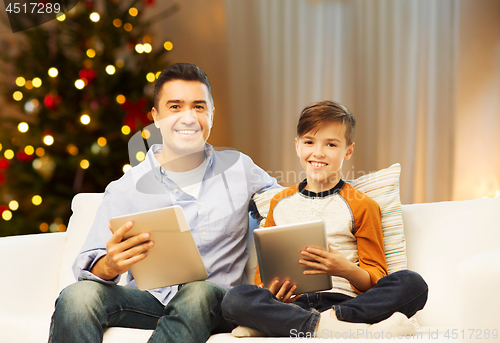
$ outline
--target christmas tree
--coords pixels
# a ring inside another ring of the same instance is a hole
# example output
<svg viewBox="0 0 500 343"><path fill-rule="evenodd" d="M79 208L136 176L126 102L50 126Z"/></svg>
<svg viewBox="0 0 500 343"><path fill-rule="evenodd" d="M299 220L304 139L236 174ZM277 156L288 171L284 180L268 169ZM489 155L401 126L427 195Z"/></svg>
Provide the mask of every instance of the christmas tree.
<svg viewBox="0 0 500 343"><path fill-rule="evenodd" d="M150 124L154 82L160 71L166 67L166 57L173 43L156 41L150 30L150 25L156 20L163 19L177 10L177 5L147 20L143 16L148 6L154 6L153 0L133 1L84 1L80 2L67 13L60 12L52 22L10 35L10 39L3 39L0 54L4 63L1 92L17 111L10 115L0 114L1 125L0 132L0 236L65 230L71 213L70 204L74 195L81 192L102 192L109 182L120 177L130 165L126 143L133 133Z"/></svg>

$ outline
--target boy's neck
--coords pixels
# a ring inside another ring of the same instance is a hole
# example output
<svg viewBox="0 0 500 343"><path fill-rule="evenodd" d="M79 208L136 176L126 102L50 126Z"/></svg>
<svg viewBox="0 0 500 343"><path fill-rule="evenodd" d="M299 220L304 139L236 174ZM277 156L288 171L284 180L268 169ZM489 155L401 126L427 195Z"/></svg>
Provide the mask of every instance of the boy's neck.
<svg viewBox="0 0 500 343"><path fill-rule="evenodd" d="M316 193L320 193L331 190L331 189L335 188L341 180L340 176L336 178L332 178L327 181L329 182L316 182L312 181L311 183L307 177L306 180L306 184L304 188L305 190Z"/></svg>
<svg viewBox="0 0 500 343"><path fill-rule="evenodd" d="M327 193L340 187L345 183L342 179L338 178L333 181L327 185L321 183L317 184L310 184L307 178L305 180L301 182L301 186L305 191L316 194Z"/></svg>

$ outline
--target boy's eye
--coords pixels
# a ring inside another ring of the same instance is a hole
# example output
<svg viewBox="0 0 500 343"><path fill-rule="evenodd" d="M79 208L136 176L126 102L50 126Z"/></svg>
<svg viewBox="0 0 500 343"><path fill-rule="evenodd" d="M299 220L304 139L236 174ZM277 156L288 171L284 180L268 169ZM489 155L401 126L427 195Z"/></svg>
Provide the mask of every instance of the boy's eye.
<svg viewBox="0 0 500 343"><path fill-rule="evenodd" d="M330 143L329 142L328 147L335 147L338 146L334 143Z"/></svg>
<svg viewBox="0 0 500 343"><path fill-rule="evenodd" d="M309 144L313 144L313 142L311 141L304 141L304 144L309 145Z"/></svg>

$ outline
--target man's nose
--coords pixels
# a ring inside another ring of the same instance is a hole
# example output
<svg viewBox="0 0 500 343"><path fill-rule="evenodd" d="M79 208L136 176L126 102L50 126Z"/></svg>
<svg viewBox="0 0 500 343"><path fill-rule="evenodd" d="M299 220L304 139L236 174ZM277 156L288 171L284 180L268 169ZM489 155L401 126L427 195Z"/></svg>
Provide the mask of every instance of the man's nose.
<svg viewBox="0 0 500 343"><path fill-rule="evenodd" d="M183 124L189 125L194 124L197 120L197 115L195 110L188 110L183 112L182 111L180 119Z"/></svg>

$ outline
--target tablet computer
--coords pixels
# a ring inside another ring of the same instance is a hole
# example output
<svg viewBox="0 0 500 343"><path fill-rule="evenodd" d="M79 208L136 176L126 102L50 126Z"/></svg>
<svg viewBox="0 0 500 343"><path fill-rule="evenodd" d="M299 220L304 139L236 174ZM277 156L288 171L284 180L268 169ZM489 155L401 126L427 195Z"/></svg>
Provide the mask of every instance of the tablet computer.
<svg viewBox="0 0 500 343"><path fill-rule="evenodd" d="M112 218L110 222L111 227L114 232L130 220L134 223L132 229L126 234L125 239L143 233L150 233L150 240L154 241L154 246L150 249L147 258L131 266L130 270L140 290L146 290L181 284L194 281L207 280L208 275L181 207L174 206Z"/></svg>
<svg viewBox="0 0 500 343"><path fill-rule="evenodd" d="M266 287L276 278L283 282L287 279L297 287L294 293L299 294L332 289L332 280L330 275L304 275L303 271L311 268L301 265L298 261L305 258L300 252L308 247L317 247L328 251L328 247L325 228L325 224L323 220L300 223L257 229L254 232L254 236L260 273L262 281Z"/></svg>

